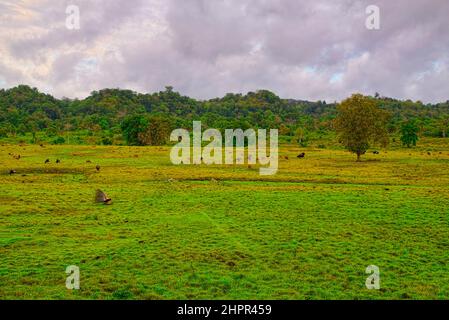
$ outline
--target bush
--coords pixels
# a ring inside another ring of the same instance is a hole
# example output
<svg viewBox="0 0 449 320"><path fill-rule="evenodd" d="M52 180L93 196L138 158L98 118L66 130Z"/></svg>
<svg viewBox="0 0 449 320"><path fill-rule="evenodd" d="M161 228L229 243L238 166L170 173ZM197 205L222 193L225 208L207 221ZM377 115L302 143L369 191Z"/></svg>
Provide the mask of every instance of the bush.
<svg viewBox="0 0 449 320"><path fill-rule="evenodd" d="M101 141L102 144L105 145L111 145L113 144L113 140L109 137L103 137Z"/></svg>
<svg viewBox="0 0 449 320"><path fill-rule="evenodd" d="M52 143L55 144L63 144L65 143L65 139L63 137L59 136L53 140Z"/></svg>
<svg viewBox="0 0 449 320"><path fill-rule="evenodd" d="M8 135L7 130L4 128L0 128L0 138L6 138Z"/></svg>

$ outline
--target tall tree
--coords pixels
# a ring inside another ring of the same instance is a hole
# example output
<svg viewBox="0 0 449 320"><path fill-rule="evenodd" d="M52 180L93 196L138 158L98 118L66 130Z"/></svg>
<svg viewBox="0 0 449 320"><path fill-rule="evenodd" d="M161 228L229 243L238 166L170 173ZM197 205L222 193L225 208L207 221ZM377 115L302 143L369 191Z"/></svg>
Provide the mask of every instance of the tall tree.
<svg viewBox="0 0 449 320"><path fill-rule="evenodd" d="M339 142L343 144L347 150L357 155L357 161L360 161L361 155L365 154L371 144L379 143L385 147L388 143L388 135L386 126L389 116L387 112L379 108L375 99L358 94L354 94L349 98L341 102L337 107L338 114L334 121L335 127L337 131Z"/></svg>
<svg viewBox="0 0 449 320"><path fill-rule="evenodd" d="M169 139L171 130L171 125L170 120L162 116L156 115L147 118L148 123L146 129L138 134L138 140L140 145L163 145L167 143Z"/></svg>
<svg viewBox="0 0 449 320"><path fill-rule="evenodd" d="M149 124L148 120L145 116L141 115L133 115L127 117L122 121L121 126L123 136L128 145L141 145L140 141L139 136L147 130Z"/></svg>
<svg viewBox="0 0 449 320"><path fill-rule="evenodd" d="M441 136L444 138L446 138L448 129L449 129L449 117L448 115L444 115L440 117L441 118L437 120L438 126L441 132Z"/></svg>
<svg viewBox="0 0 449 320"><path fill-rule="evenodd" d="M418 140L418 133L419 129L415 121L406 121L408 122L404 122L401 126L401 141L403 145L408 147L409 148L412 146L416 146L416 144Z"/></svg>

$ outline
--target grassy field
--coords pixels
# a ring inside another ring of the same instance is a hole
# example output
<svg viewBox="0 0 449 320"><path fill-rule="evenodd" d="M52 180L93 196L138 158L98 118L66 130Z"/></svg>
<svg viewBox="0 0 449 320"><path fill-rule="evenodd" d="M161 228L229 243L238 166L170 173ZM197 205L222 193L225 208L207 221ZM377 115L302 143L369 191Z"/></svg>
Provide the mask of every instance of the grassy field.
<svg viewBox="0 0 449 320"><path fill-rule="evenodd" d="M133 147L0 145L0 299L388 299L449 299L449 139L422 140L420 148L382 150L379 155L367 154L362 162L356 164L354 156L342 150L305 148L306 159L297 159L298 147L281 146L280 168L276 176L260 176L257 166L174 166L169 161L169 147ZM65 268L69 265L79 265L81 274L81 289L72 291L65 288ZM380 268L381 290L368 290L365 286L367 265L376 265ZM96 188L106 191L114 203L109 206L93 203ZM14 159L9 153L22 155L20 160ZM17 174L9 175L9 169L15 169ZM101 166L99 173L94 167Z"/></svg>

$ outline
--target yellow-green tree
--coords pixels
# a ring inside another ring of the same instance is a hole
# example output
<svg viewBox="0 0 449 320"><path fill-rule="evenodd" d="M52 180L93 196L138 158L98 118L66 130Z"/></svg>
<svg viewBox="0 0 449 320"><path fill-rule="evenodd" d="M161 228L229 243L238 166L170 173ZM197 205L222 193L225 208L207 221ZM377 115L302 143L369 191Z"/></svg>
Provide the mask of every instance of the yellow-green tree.
<svg viewBox="0 0 449 320"><path fill-rule="evenodd" d="M335 127L339 138L339 142L343 144L347 150L357 155L357 161L360 161L361 155L365 154L371 144L379 144L385 147L388 143L388 134L386 126L389 116L387 112L379 108L375 99L358 94L355 94L340 103L337 107L338 114L335 120Z"/></svg>

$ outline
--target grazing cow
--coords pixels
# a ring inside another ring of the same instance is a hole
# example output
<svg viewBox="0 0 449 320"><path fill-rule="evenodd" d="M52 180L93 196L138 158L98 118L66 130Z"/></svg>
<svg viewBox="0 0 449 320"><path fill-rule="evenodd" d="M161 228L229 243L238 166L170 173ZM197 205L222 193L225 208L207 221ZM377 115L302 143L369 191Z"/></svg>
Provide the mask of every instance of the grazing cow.
<svg viewBox="0 0 449 320"><path fill-rule="evenodd" d="M427 152L427 153L430 157L431 153L431 152Z"/></svg>
<svg viewBox="0 0 449 320"><path fill-rule="evenodd" d="M16 170L10 170L9 173L9 175L12 175L17 173Z"/></svg>
<svg viewBox="0 0 449 320"><path fill-rule="evenodd" d="M287 156L283 157L286 159L284 160L289 160L289 157Z"/></svg>
<svg viewBox="0 0 449 320"><path fill-rule="evenodd" d="M99 171L100 171L101 167L98 165L96 165L96 170Z"/></svg>
<svg viewBox="0 0 449 320"><path fill-rule="evenodd" d="M375 150L374 152L373 150L373 154L378 155L380 154L380 152Z"/></svg>
<svg viewBox="0 0 449 320"><path fill-rule="evenodd" d="M51 162L49 161L51 160L47 159L45 160L45 164L47 164Z"/></svg>
<svg viewBox="0 0 449 320"><path fill-rule="evenodd" d="M112 200L111 198L107 196L107 194L102 191L98 189L96 191L95 201L97 202L101 202L107 205L111 204Z"/></svg>
<svg viewBox="0 0 449 320"><path fill-rule="evenodd" d="M59 164L60 162L59 158L58 160L57 158L56 163Z"/></svg>
<svg viewBox="0 0 449 320"><path fill-rule="evenodd" d="M304 152L300 153L297 157L298 158L304 158L305 157L305 153Z"/></svg>
<svg viewBox="0 0 449 320"><path fill-rule="evenodd" d="M86 163L91 163L91 161L89 160L87 160Z"/></svg>

